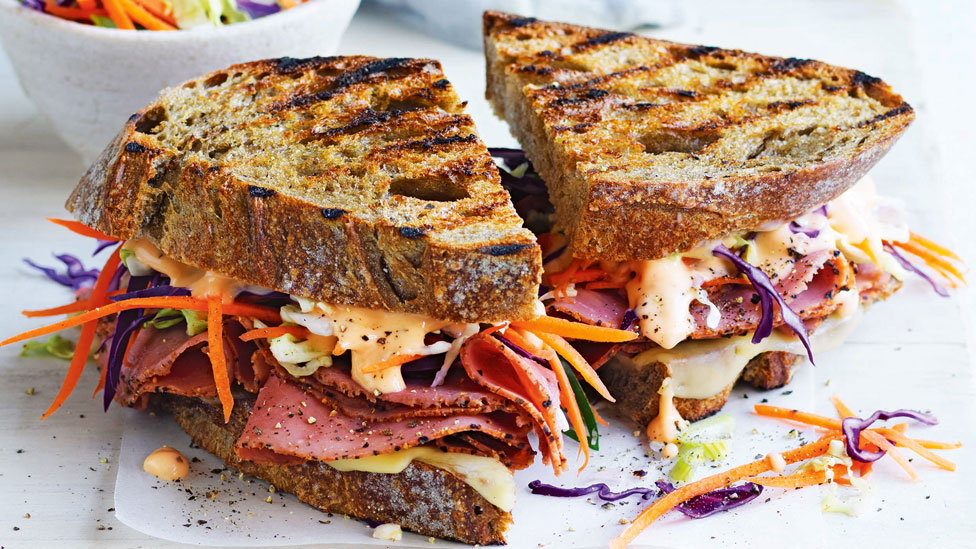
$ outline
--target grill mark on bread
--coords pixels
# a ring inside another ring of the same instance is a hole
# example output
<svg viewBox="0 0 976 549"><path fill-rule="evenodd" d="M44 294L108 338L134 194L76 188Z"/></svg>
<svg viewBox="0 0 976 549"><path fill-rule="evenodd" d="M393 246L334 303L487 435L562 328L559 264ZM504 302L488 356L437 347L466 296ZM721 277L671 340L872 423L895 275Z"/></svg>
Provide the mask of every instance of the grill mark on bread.
<svg viewBox="0 0 976 549"><path fill-rule="evenodd" d="M501 256L515 254L533 246L532 244L520 243L516 244L507 244L487 246L480 249L481 252L492 256Z"/></svg>
<svg viewBox="0 0 976 549"><path fill-rule="evenodd" d="M583 52L590 49L620 41L635 36L631 33L621 32L607 32L598 36L576 43L571 46L572 50L577 53Z"/></svg>
<svg viewBox="0 0 976 549"><path fill-rule="evenodd" d="M409 58L389 58L371 61L350 72L343 72L332 80L325 89L313 93L298 95L279 105L274 106L271 110L288 110L305 107L315 103L327 101L342 93L348 88L365 82L377 74L385 74L381 81L393 80L405 76L412 71L408 70L405 72L400 69L422 70L417 65L417 60Z"/></svg>
<svg viewBox="0 0 976 549"><path fill-rule="evenodd" d="M496 12L485 13L488 99L509 124L543 178L549 182L556 213L578 257L613 260L653 259L734 231L752 229L766 221L792 218L839 195L864 174L888 150L913 119L913 111L883 82L859 72L806 59L773 57L707 46L685 45L636 36L591 47L579 54L571 46L604 36L608 31L541 21L531 27L514 29L505 24L512 16ZM601 89L610 93L596 100L586 100L586 89Z"/></svg>
<svg viewBox="0 0 976 549"><path fill-rule="evenodd" d="M277 194L275 190L258 186L252 185L248 185L248 191L249 195L253 198L266 198L274 196Z"/></svg>
<svg viewBox="0 0 976 549"><path fill-rule="evenodd" d="M519 254L495 257L479 252L481 246L505 242L534 242L515 211L492 160L450 84L434 84L446 79L435 60L385 61L365 56L303 60L268 60L233 66L174 88L135 115L83 179L67 204L83 222L123 239L145 236L173 259L256 284L319 301L424 315L456 322L513 320L532 317L541 273L541 255L536 244ZM293 111L273 110L290 99L323 89L337 80L349 85L332 101ZM386 192L396 179L441 182L448 192L399 196ZM252 187L276 191L274 198L255 196ZM146 149L142 154L125 151L130 141ZM356 234L373 234L377 243L359 242ZM391 288L378 259L382 254L392 281ZM330 132L328 138L308 139L314 131Z"/></svg>

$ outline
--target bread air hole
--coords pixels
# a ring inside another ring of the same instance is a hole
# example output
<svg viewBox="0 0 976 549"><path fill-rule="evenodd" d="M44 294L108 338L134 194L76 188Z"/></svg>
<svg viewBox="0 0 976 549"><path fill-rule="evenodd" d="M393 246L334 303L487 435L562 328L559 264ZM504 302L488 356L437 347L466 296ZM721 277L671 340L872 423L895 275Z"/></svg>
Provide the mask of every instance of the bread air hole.
<svg viewBox="0 0 976 549"><path fill-rule="evenodd" d="M159 132L161 123L168 120L168 114L165 108L161 106L157 106L142 114L135 122L135 131L141 133L151 135Z"/></svg>
<svg viewBox="0 0 976 549"><path fill-rule="evenodd" d="M648 154L678 153L693 154L698 153L719 139L721 135L716 131L669 129L662 128L653 131L643 136L640 141Z"/></svg>
<svg viewBox="0 0 976 549"><path fill-rule="evenodd" d="M467 190L448 180L430 179L397 179L390 182L389 194L415 198L420 200L436 202L450 202L468 198L469 194Z"/></svg>
<svg viewBox="0 0 976 549"><path fill-rule="evenodd" d="M217 73L207 78L203 83L206 88L210 88L218 86L224 83L228 79L228 75L225 73Z"/></svg>

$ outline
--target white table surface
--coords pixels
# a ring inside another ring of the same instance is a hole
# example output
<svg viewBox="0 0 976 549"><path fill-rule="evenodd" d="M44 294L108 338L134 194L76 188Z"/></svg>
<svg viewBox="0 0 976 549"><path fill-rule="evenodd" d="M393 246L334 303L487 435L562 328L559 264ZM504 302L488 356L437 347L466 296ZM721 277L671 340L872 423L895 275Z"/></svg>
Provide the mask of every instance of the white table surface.
<svg viewBox="0 0 976 549"><path fill-rule="evenodd" d="M909 131L919 132L912 149L899 145L893 154L923 156L934 181L917 181L918 194L940 188L947 198L926 216L925 231L961 250L969 265L976 264L973 205L976 201L971 171L976 120L971 96L974 88L972 53L976 49L974 3L969 1L820 1L815 10L785 2L759 0L748 2L687 2L687 24L657 32L660 37L802 57L813 57L860 68L884 78L916 107L919 122ZM65 366L61 361L20 359L17 348L3 348L0 357L0 547L169 547L175 544L154 540L119 523L113 516L114 465L120 447L120 415L117 408L103 415L99 402L85 397L97 380L92 368L85 372L77 390L57 414L42 423L37 420L57 391ZM64 216L62 204L86 166L58 140L21 91L5 57L0 56L0 278L0 335L7 335L41 323L18 318L20 308L55 305L70 295L35 276L19 262L22 257L48 258L51 252L87 250L91 244L42 221L44 216ZM400 24L382 12L367 7L357 15L342 42L339 53L438 58L471 112L485 141L492 145L515 146L504 124L495 118L483 98L484 72L481 53L453 47ZM970 314L966 331L971 357L975 333ZM971 312L974 291L957 297ZM976 487L973 475L959 472L959 481ZM970 521L971 507L952 510ZM976 544L970 537L956 540L960 546Z"/></svg>

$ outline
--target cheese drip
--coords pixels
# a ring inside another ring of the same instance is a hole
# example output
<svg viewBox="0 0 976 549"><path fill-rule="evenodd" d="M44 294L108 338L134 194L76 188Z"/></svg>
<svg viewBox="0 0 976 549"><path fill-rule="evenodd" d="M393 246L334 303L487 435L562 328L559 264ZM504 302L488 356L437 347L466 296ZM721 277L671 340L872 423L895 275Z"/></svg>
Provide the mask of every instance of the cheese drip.
<svg viewBox="0 0 976 549"><path fill-rule="evenodd" d="M619 354L614 360L631 361L630 367L640 368L656 363L663 363L668 369L673 397L693 399L705 399L715 396L736 380L751 359L762 353L770 351L782 351L805 356L806 350L795 336L776 330L758 344L751 343L751 335L714 339L687 341L671 349L654 348L635 355L631 360ZM838 292L838 299L842 300L842 306L819 326L809 338L815 355L837 347L846 339L858 324L862 310L858 303L859 295L853 290Z"/></svg>
<svg viewBox="0 0 976 549"><path fill-rule="evenodd" d="M426 446L420 446L382 455L324 462L328 465L340 471L359 471L389 474L399 474L413 461L419 461L447 471L454 475L477 491L490 503L507 512L514 508L516 493L512 472L499 461L488 457L446 452Z"/></svg>

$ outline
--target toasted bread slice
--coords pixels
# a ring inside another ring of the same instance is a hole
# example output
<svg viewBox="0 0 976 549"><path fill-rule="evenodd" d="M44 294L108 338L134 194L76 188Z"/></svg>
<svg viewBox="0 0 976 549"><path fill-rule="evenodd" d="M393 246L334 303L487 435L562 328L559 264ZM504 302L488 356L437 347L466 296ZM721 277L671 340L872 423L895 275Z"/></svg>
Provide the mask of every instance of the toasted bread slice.
<svg viewBox="0 0 976 549"><path fill-rule="evenodd" d="M225 424L218 405L212 405L206 400L159 393L152 395L150 405L157 409L170 412L179 425L191 436L196 444L223 460L227 466L270 483L279 490L292 493L302 501L324 511L339 513L374 522L399 524L402 528L424 535L457 540L470 544L491 545L505 543L504 533L512 522L511 513L502 510L487 501L475 490L451 473L423 463L413 462L400 474L388 474L353 471L339 471L321 462L308 462L298 465L286 466L242 460L234 449L235 442L243 430L255 398L242 393L235 395L236 404L230 422Z"/></svg>
<svg viewBox="0 0 976 549"><path fill-rule="evenodd" d="M789 220L839 195L853 184L887 152L914 117L913 110L881 80L856 71L807 60L770 57L733 50L680 44L627 34L486 12L483 20L489 101L507 122L550 189L559 224L567 231L576 258L616 260L655 259L737 231L753 229L771 220Z"/></svg>
<svg viewBox="0 0 976 549"><path fill-rule="evenodd" d="M171 258L259 285L328 302L422 314L452 321L499 321L533 317L541 273L541 254L532 234L523 228L491 158L438 62L432 60L335 57L304 59L281 58L236 65L164 91L156 101L134 115L85 175L69 199L66 207L87 225L120 238L146 237Z"/></svg>

